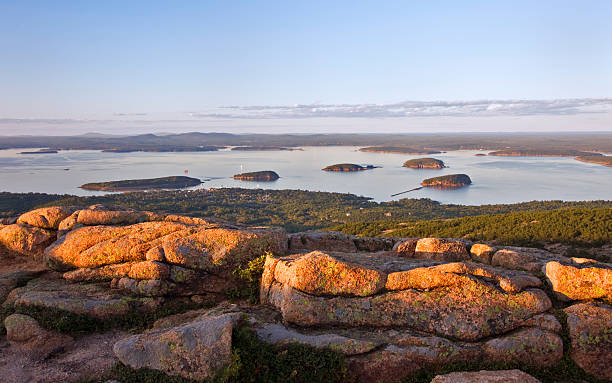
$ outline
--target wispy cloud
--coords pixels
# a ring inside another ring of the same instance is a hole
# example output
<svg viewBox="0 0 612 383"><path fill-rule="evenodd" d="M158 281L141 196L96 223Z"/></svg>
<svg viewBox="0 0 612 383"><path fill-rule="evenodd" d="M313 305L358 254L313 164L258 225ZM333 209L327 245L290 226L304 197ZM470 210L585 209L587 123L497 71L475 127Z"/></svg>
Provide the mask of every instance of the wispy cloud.
<svg viewBox="0 0 612 383"><path fill-rule="evenodd" d="M607 113L612 111L612 98L586 98L584 99L522 100L485 100L463 101L410 101L388 104L304 104L288 106L226 106L213 111L199 113L195 112L189 113L189 117L200 118L253 119L284 119L307 118L390 118L464 116L474 117L479 116L518 116L541 115L571 115L593 113Z"/></svg>

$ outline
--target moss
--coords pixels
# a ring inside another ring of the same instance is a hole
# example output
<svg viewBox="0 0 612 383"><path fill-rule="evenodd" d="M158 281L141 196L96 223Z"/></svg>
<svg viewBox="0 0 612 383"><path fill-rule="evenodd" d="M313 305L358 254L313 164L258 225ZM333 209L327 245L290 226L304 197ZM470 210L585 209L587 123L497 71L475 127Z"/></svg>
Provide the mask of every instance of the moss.
<svg viewBox="0 0 612 383"><path fill-rule="evenodd" d="M272 253L266 252L266 253L256 258L249 261L245 264L240 264L234 269L233 274L237 280L237 287L228 290L227 295L230 300L234 300L247 299L249 303L254 304L259 302L259 289L266 258L266 257Z"/></svg>
<svg viewBox="0 0 612 383"><path fill-rule="evenodd" d="M153 323L160 318L194 309L213 307L210 303L199 304L180 302L173 302L164 305L150 312L141 312L135 311L130 313L102 318L97 318L82 314L77 314L63 309L37 306L20 306L6 305L0 311L0 319L2 323L7 316L14 313L24 314L33 317L44 328L49 330L67 334L78 337L86 334L104 332L111 329L142 330L152 327ZM2 334L6 331L2 324Z"/></svg>

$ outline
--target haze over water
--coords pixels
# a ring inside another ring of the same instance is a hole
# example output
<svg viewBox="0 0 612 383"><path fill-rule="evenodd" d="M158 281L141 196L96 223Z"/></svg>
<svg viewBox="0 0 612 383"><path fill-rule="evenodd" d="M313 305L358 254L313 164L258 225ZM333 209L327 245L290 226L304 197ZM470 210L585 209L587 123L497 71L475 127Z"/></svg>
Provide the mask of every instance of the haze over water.
<svg viewBox="0 0 612 383"><path fill-rule="evenodd" d="M105 153L98 151L61 151L55 154L20 155L20 150L0 150L0 191L19 192L38 192L83 195L98 195L106 193L81 190L77 187L85 183L129 179L149 178L186 174L206 181L197 188L235 187L273 189L295 189L350 193L374 198L377 202L405 198L429 198L445 203L477 205L483 204L508 203L536 200L587 200L610 199L612 187L612 168L577 161L573 158L543 157L512 157L474 156L479 151L454 151L431 156L443 160L448 168L440 170L418 170L401 167L406 159L424 157L398 154L358 152L357 147L306 147L296 151L267 151L249 152L224 150L215 152L179 153ZM471 186L455 190L440 190L425 188L395 197L391 194L417 187L424 178L453 173L469 174L473 182ZM272 169L282 177L274 182L259 182L239 181L231 178L235 173ZM344 162L382 166L376 169L352 173L325 172L321 170L324 166Z"/></svg>

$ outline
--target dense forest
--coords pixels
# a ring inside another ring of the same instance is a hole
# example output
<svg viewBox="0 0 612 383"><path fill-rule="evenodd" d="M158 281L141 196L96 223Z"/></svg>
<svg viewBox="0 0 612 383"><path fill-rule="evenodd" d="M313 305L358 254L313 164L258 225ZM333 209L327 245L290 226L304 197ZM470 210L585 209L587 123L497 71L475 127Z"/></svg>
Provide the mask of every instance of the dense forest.
<svg viewBox="0 0 612 383"><path fill-rule="evenodd" d="M11 217L39 206L56 204L86 206L97 203L108 204L117 204L128 207L165 213L174 213L193 216L210 216L251 225L270 225L281 226L290 231L299 231L324 228L345 224L359 223L363 225L389 225L380 230L372 229L374 235L393 227L399 222L438 219L445 219L476 215L578 208L591 209L612 209L612 201L565 202L561 201L536 201L514 204L481 205L477 206L444 204L428 199L405 199L380 203L372 201L368 198L349 194L292 190L274 190L227 188L220 189L201 189L190 191L166 191L136 192L99 196L81 197L66 195L53 195L38 193L0 193L0 217Z"/></svg>
<svg viewBox="0 0 612 383"><path fill-rule="evenodd" d="M589 209L585 208L574 208L549 211L531 211L457 218L449 220L428 220L412 222L368 222L345 224L332 229L355 235L366 236L419 237L434 237L463 238L484 241L494 241L500 244L509 245L537 245L543 242L558 242L574 244L580 244L601 245L607 243L612 243L612 208Z"/></svg>

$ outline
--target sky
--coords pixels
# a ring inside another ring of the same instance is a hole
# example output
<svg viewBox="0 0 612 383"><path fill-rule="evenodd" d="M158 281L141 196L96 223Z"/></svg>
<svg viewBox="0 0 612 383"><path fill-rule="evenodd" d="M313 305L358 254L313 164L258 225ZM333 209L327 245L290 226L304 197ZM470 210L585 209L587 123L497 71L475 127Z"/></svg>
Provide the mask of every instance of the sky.
<svg viewBox="0 0 612 383"><path fill-rule="evenodd" d="M342 132L400 132L612 131L612 2L608 1L294 1L61 1L0 0L0 135L37 134L80 134L90 132L124 134L208 131L281 133Z"/></svg>

